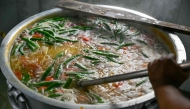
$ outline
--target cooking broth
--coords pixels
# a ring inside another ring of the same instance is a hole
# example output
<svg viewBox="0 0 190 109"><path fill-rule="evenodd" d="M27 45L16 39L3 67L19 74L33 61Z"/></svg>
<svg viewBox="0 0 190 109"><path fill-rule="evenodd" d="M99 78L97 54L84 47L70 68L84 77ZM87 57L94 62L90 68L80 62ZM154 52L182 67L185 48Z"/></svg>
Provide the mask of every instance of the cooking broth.
<svg viewBox="0 0 190 109"><path fill-rule="evenodd" d="M11 53L10 62L12 70L18 79L30 88L35 91L51 98L63 101L67 101L80 104L92 104L107 103L127 101L144 95L148 93L152 92L152 87L147 77L111 83L100 85L92 86L85 88L77 88L76 83L80 80L90 80L98 78L121 74L138 70L146 69L149 62L162 56L167 55L167 53L163 46L156 39L156 37L138 29L130 23L119 22L97 17L78 18L68 17L53 17L51 18L44 19L25 29L15 41Z"/></svg>

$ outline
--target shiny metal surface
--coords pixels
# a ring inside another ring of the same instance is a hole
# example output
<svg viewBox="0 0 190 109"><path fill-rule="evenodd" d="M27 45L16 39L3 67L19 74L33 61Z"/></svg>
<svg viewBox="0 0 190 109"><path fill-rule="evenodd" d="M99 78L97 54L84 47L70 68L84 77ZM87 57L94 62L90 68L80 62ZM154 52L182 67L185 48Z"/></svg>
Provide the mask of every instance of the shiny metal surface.
<svg viewBox="0 0 190 109"><path fill-rule="evenodd" d="M153 19L148 19L145 17L143 17L138 15L132 14L127 13L127 12L115 9L104 7L99 6L82 2L70 0L61 0L57 3L56 7L57 6L61 8L73 10L77 11L81 11L87 13L93 14L106 17L110 17L117 20L123 20L132 22L144 25L155 27L161 29L163 29L169 31L181 33L190 35L190 27L185 26L176 24L163 21L161 21Z"/></svg>
<svg viewBox="0 0 190 109"><path fill-rule="evenodd" d="M94 85L98 85L108 83L120 81L131 79L139 78L143 77L148 76L148 71L146 70L139 70L141 71L137 71L121 74L112 76L96 79L92 80L88 80L84 81L86 80L82 81L80 81L76 84L80 87L85 87Z"/></svg>
<svg viewBox="0 0 190 109"><path fill-rule="evenodd" d="M139 78L148 76L148 72L146 68L145 70L136 71L127 73L127 71L125 74L121 74L107 77L96 79L93 80L79 81L77 85L80 87L85 87L94 85L98 85L108 83L120 81L131 79ZM190 61L188 62L187 62L179 64L181 66L183 70L189 70L190 68Z"/></svg>
<svg viewBox="0 0 190 109"><path fill-rule="evenodd" d="M13 42L20 33L28 26L33 24L41 19L53 16L62 15L68 15L72 14L72 12L71 11L67 11L57 8L55 8L35 15L27 19L20 23L11 30L4 39L1 45L0 50L0 59L1 69L4 75L9 82L16 88L22 92L25 96L30 109L36 109L36 105L39 109L63 109L65 108L78 109L82 108L87 109L108 109L112 108L113 105L108 103L106 104L95 105L79 104L75 104L68 102L64 102L52 99L42 95L30 89L19 81L11 70L9 62L10 52L12 45ZM164 32L157 29L146 28L148 29L146 30L152 31L154 35L161 36L160 39L164 41L169 49L176 54L177 58L177 62L180 63L186 60L186 53L183 45L179 38L175 35L170 33ZM139 109L141 107L142 107L143 103L146 102L151 99L154 98L154 92L151 92L141 97L124 102L118 103L116 104L118 108L122 108L127 107L131 109L131 107ZM83 13L73 13L75 15L80 15ZM120 9L125 10L124 8L120 8ZM117 7L113 7L111 8L115 8Z"/></svg>

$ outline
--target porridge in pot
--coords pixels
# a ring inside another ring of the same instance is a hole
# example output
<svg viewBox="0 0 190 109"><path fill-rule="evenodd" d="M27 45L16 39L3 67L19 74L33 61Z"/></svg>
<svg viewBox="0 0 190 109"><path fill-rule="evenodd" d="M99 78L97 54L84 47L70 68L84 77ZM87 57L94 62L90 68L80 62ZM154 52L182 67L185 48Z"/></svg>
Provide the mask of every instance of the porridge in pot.
<svg viewBox="0 0 190 109"><path fill-rule="evenodd" d="M63 101L67 101L79 104L93 104L119 102L130 100L144 95L153 91L150 83L147 77L111 83L87 87L88 88L77 88L76 85L79 80L90 80L98 78L121 74L138 70L146 69L148 62L168 54L162 45L162 44L157 41L156 37L136 28L136 27L129 23L120 22L97 17L82 17L78 18L72 17L50 17L52 18L47 18L35 23L23 31L14 42L10 58L11 69L19 80L33 90L48 97Z"/></svg>

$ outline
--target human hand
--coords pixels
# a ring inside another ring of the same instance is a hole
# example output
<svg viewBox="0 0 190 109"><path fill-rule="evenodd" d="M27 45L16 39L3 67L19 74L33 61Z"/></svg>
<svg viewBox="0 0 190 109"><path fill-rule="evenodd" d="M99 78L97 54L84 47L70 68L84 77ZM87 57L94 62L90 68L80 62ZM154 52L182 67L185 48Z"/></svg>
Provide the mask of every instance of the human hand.
<svg viewBox="0 0 190 109"><path fill-rule="evenodd" d="M176 63L174 59L174 55L168 55L170 56L159 58L161 59L157 59L152 62L149 63L148 68L148 72L149 78L154 90L155 90L159 87L167 85L171 85L176 87L178 88L189 76L189 74L184 72L182 68Z"/></svg>

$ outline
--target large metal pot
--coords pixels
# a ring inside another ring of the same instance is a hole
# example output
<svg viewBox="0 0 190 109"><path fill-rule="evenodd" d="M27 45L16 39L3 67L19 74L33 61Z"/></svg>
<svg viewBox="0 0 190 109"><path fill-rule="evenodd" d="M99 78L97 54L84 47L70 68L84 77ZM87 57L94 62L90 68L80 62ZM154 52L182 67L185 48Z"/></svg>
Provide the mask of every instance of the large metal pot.
<svg viewBox="0 0 190 109"><path fill-rule="evenodd" d="M21 106L20 108L39 109L62 109L66 108L77 109L109 109L116 105L110 104L91 105L81 104L75 104L67 102L64 102L49 98L42 95L33 91L19 81L11 70L9 60L10 55L10 51L12 47L12 43L21 32L28 26L33 24L41 19L52 16L68 14L72 14L70 13L72 12L56 8L35 15L27 19L20 23L11 30L7 35L3 41L1 45L0 51L0 59L1 69L3 73L7 79L10 83L9 85L8 83L9 90L9 94L10 96L14 96L19 106ZM171 33L164 32L155 28L145 27L147 31L150 31L152 35L153 34L159 36L159 40L172 52L176 54L177 58L177 62L180 63L186 60L186 53L183 45L179 38L175 35ZM153 92L152 92L142 96L125 102L119 103L116 104L118 108L139 109L142 107L143 103L147 102L155 97ZM151 18L151 17L141 13L127 9L126 11L146 17ZM15 101L10 98L10 102L12 103ZM14 108L19 108L17 105L13 105ZM27 104L25 108L24 100ZM113 7L108 7L111 8L115 8ZM77 16L77 13L73 13L76 14ZM121 9L124 10L126 9Z"/></svg>

